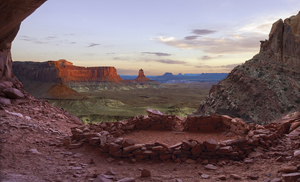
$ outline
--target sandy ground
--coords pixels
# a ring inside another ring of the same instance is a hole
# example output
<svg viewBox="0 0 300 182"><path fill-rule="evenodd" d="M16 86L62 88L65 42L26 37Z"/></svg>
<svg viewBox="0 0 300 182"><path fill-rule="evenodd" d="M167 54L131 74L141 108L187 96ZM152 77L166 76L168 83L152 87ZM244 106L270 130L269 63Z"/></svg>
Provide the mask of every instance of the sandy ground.
<svg viewBox="0 0 300 182"><path fill-rule="evenodd" d="M125 138L134 138L134 141L141 144L146 143L150 143L161 142L166 144L170 146L179 143L180 141L187 140L191 139L199 141L204 141L209 139L213 139L217 141L221 141L238 138L230 132L229 135L225 135L229 133L220 131L218 132L181 132L165 131L145 130L138 130L140 131L135 131L130 133L123 136Z"/></svg>

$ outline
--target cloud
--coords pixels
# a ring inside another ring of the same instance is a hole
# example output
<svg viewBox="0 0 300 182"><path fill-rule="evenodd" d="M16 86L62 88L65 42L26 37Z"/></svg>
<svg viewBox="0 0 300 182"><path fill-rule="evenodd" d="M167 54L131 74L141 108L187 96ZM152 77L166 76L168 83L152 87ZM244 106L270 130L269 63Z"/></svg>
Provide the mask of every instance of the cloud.
<svg viewBox="0 0 300 182"><path fill-rule="evenodd" d="M20 40L21 40L33 43L40 44L46 44L49 42L43 41L41 41L35 38L27 36L20 36Z"/></svg>
<svg viewBox="0 0 300 182"><path fill-rule="evenodd" d="M205 55L200 58L199 59L199 60L208 61L206 60L211 60L215 58L222 57L222 55L215 56L211 56Z"/></svg>
<svg viewBox="0 0 300 182"><path fill-rule="evenodd" d="M199 39L193 40L177 39L174 37L160 37L156 38L157 41L166 45L179 48L182 49L192 49L201 50L207 53L216 54L222 54L243 53L250 52L252 53L258 51L259 45L259 41L265 39L265 35L254 34L249 36L245 34L246 35L233 35L229 36L226 38L206 37Z"/></svg>
<svg viewBox="0 0 300 182"><path fill-rule="evenodd" d="M166 64L178 64L183 65L188 63L186 61L174 60L166 59L162 59L160 60L155 60L153 61L158 62Z"/></svg>
<svg viewBox="0 0 300 182"><path fill-rule="evenodd" d="M136 69L124 69L118 68L117 71L119 75L138 75L138 69L134 70Z"/></svg>
<svg viewBox="0 0 300 182"><path fill-rule="evenodd" d="M194 40L198 38L200 36L187 36L183 39L188 40Z"/></svg>
<svg viewBox="0 0 300 182"><path fill-rule="evenodd" d="M203 56L199 59L204 60L209 60L213 59L213 57L205 55L206 56Z"/></svg>
<svg viewBox="0 0 300 182"><path fill-rule="evenodd" d="M57 39L57 36L49 36L44 39L49 40Z"/></svg>
<svg viewBox="0 0 300 182"><path fill-rule="evenodd" d="M102 44L95 43L91 43L86 47L93 47L101 45Z"/></svg>
<svg viewBox="0 0 300 182"><path fill-rule="evenodd" d="M62 40L58 38L60 37L54 36L46 36L48 37L38 39L38 38L27 36L20 36L19 39L25 41L38 44L46 44L59 45L63 43L64 44L76 44L76 42L67 40L66 39Z"/></svg>
<svg viewBox="0 0 300 182"><path fill-rule="evenodd" d="M239 64L231 64L219 66L221 68L228 68L232 69L239 65L243 64L241 63L237 63Z"/></svg>
<svg viewBox="0 0 300 182"><path fill-rule="evenodd" d="M142 54L147 54L159 56L171 56L171 54L158 52L142 52Z"/></svg>
<svg viewBox="0 0 300 182"><path fill-rule="evenodd" d="M209 68L207 69L215 68L213 69L226 68L224 69L230 71L231 70L237 66L241 64L242 63L237 63L239 64L231 64L218 66L214 66L204 65L198 65L193 67L200 68Z"/></svg>
<svg viewBox="0 0 300 182"><path fill-rule="evenodd" d="M193 32L192 33L199 35L203 35L212 34L218 31L206 29L195 29L191 31Z"/></svg>

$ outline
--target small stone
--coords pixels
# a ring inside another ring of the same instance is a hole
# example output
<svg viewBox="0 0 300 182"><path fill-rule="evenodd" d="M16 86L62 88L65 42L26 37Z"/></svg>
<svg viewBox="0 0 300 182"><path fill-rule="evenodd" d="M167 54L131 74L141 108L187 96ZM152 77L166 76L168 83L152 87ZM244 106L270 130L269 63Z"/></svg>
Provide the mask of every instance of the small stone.
<svg viewBox="0 0 300 182"><path fill-rule="evenodd" d="M78 153L77 153L73 155L73 158L81 158L83 155L84 154Z"/></svg>
<svg viewBox="0 0 300 182"><path fill-rule="evenodd" d="M196 164L196 161L191 159L187 159L185 162L189 164Z"/></svg>
<svg viewBox="0 0 300 182"><path fill-rule="evenodd" d="M294 157L295 157L299 158L300 156L300 150L295 150L294 153Z"/></svg>
<svg viewBox="0 0 300 182"><path fill-rule="evenodd" d="M144 168L141 172L141 177L150 177L151 175L150 171L145 169Z"/></svg>
<svg viewBox="0 0 300 182"><path fill-rule="evenodd" d="M20 99L24 97L24 94L20 92L20 90L13 88L8 88L2 91L5 95L7 98L14 99Z"/></svg>
<svg viewBox="0 0 300 182"><path fill-rule="evenodd" d="M219 174L218 179L222 180L226 180L227 179L225 175L220 175Z"/></svg>
<svg viewBox="0 0 300 182"><path fill-rule="evenodd" d="M71 152L66 152L65 151L64 156L70 156L74 154Z"/></svg>
<svg viewBox="0 0 300 182"><path fill-rule="evenodd" d="M277 163L278 162L284 162L286 159L282 156L280 156L275 159Z"/></svg>
<svg viewBox="0 0 300 182"><path fill-rule="evenodd" d="M98 175L97 178L92 182L114 182L112 180L108 179L105 177L103 176L105 175Z"/></svg>
<svg viewBox="0 0 300 182"><path fill-rule="evenodd" d="M123 149L124 148L130 146L135 145L135 142L131 139L125 139L122 144Z"/></svg>
<svg viewBox="0 0 300 182"><path fill-rule="evenodd" d="M125 178L123 179L116 181L118 182L135 182L135 178Z"/></svg>
<svg viewBox="0 0 300 182"><path fill-rule="evenodd" d="M205 165L209 163L210 162L206 159L202 161L201 164Z"/></svg>
<svg viewBox="0 0 300 182"><path fill-rule="evenodd" d="M244 160L244 163L248 164L252 164L254 162L253 159L248 159L248 158Z"/></svg>
<svg viewBox="0 0 300 182"><path fill-rule="evenodd" d="M205 169L210 170L215 170L219 168L211 164L207 164L205 167Z"/></svg>
<svg viewBox="0 0 300 182"><path fill-rule="evenodd" d="M231 174L230 177L235 180L241 180L242 179L239 175L235 174Z"/></svg>
<svg viewBox="0 0 300 182"><path fill-rule="evenodd" d="M257 180L259 178L258 174L251 174L247 176L249 179L253 180Z"/></svg>
<svg viewBox="0 0 300 182"><path fill-rule="evenodd" d="M78 178L82 177L81 176L81 175L75 173L74 175L73 173L73 177Z"/></svg>
<svg viewBox="0 0 300 182"><path fill-rule="evenodd" d="M116 173L111 169L109 170L104 174L109 175L116 175Z"/></svg>
<svg viewBox="0 0 300 182"><path fill-rule="evenodd" d="M10 99L6 98L0 98L0 104L7 106L12 104L11 103Z"/></svg>
<svg viewBox="0 0 300 182"><path fill-rule="evenodd" d="M40 155L41 153L36 149L31 149L27 151L30 152L30 153Z"/></svg>
<svg viewBox="0 0 300 182"><path fill-rule="evenodd" d="M124 163L124 161L119 161L117 164L122 166Z"/></svg>
<svg viewBox="0 0 300 182"><path fill-rule="evenodd" d="M176 179L176 181L174 182L182 182L184 181L180 179Z"/></svg>
<svg viewBox="0 0 300 182"><path fill-rule="evenodd" d="M282 178L284 182L293 182L298 181L296 180L300 178L300 174L298 171L297 173L293 173L285 174L282 175Z"/></svg>
<svg viewBox="0 0 300 182"><path fill-rule="evenodd" d="M106 159L108 163L109 162L110 163L115 161L115 159L110 157Z"/></svg>
<svg viewBox="0 0 300 182"><path fill-rule="evenodd" d="M275 178L270 181L271 182L282 182L281 178Z"/></svg>
<svg viewBox="0 0 300 182"><path fill-rule="evenodd" d="M204 174L203 175L202 173L201 178L205 179L209 179L210 177L210 175Z"/></svg>
<svg viewBox="0 0 300 182"><path fill-rule="evenodd" d="M284 166L280 168L279 172L287 173L291 173L299 171L298 170L296 166Z"/></svg>

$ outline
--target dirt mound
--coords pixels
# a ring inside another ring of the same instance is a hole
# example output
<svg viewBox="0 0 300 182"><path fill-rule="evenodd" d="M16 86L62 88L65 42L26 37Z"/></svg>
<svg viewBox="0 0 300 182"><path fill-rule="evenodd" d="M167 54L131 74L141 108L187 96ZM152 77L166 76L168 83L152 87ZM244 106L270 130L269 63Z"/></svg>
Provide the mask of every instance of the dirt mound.
<svg viewBox="0 0 300 182"><path fill-rule="evenodd" d="M54 85L46 92L52 97L56 98L73 99L79 99L84 97L85 96L81 95L77 92L69 87L65 84L61 83Z"/></svg>

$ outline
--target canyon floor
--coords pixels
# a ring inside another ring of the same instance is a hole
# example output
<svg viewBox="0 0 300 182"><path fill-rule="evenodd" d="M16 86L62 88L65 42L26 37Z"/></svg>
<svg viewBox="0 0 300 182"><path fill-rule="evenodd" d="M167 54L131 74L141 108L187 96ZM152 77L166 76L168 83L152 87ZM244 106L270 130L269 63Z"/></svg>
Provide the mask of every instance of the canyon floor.
<svg viewBox="0 0 300 182"><path fill-rule="evenodd" d="M173 114L184 117L188 114L190 114L197 109L199 105L199 101L203 100L207 95L212 85L217 84L214 82L196 82L185 84L180 83L166 84L162 84L157 88L153 88L153 87L129 90L115 90L91 92L81 92L81 99L47 99L48 102L58 107L63 108L72 114L78 117L86 123L95 123L103 121L118 121L138 115L146 115L146 109L155 109L167 114Z"/></svg>
<svg viewBox="0 0 300 182"><path fill-rule="evenodd" d="M63 182L77 182L86 181L90 182L129 181L177 182L216 181L281 181L282 169L299 169L300 161L293 157L292 140L287 137L281 138L281 144L269 150L257 149L260 157L255 157L242 161L225 161L221 163L216 163L212 161L204 161L201 163L191 163L185 162L181 163L154 161L144 161L124 160L110 157L106 154L100 153L96 148L86 145L76 149L72 149L66 148L63 144L71 134L70 128L78 125L78 120L70 115L67 111L54 107L48 103L37 100L27 99L13 101L12 105L6 107L2 106L0 110L0 181L7 182L25 182L29 181L34 182L50 181ZM214 134L208 133L192 133L187 132L176 135L185 138L193 137L197 136L200 140L209 137L215 138L217 140L225 140L231 138L221 133ZM158 136L155 138L147 137L148 131L140 131L137 133L132 133L131 135L139 138L139 142L149 142L149 140L161 140ZM150 135L162 135L164 140L168 140L171 144L175 142L174 133L165 133L155 132ZM150 171L150 177L142 177L142 171ZM215 165L212 169L207 164Z"/></svg>

